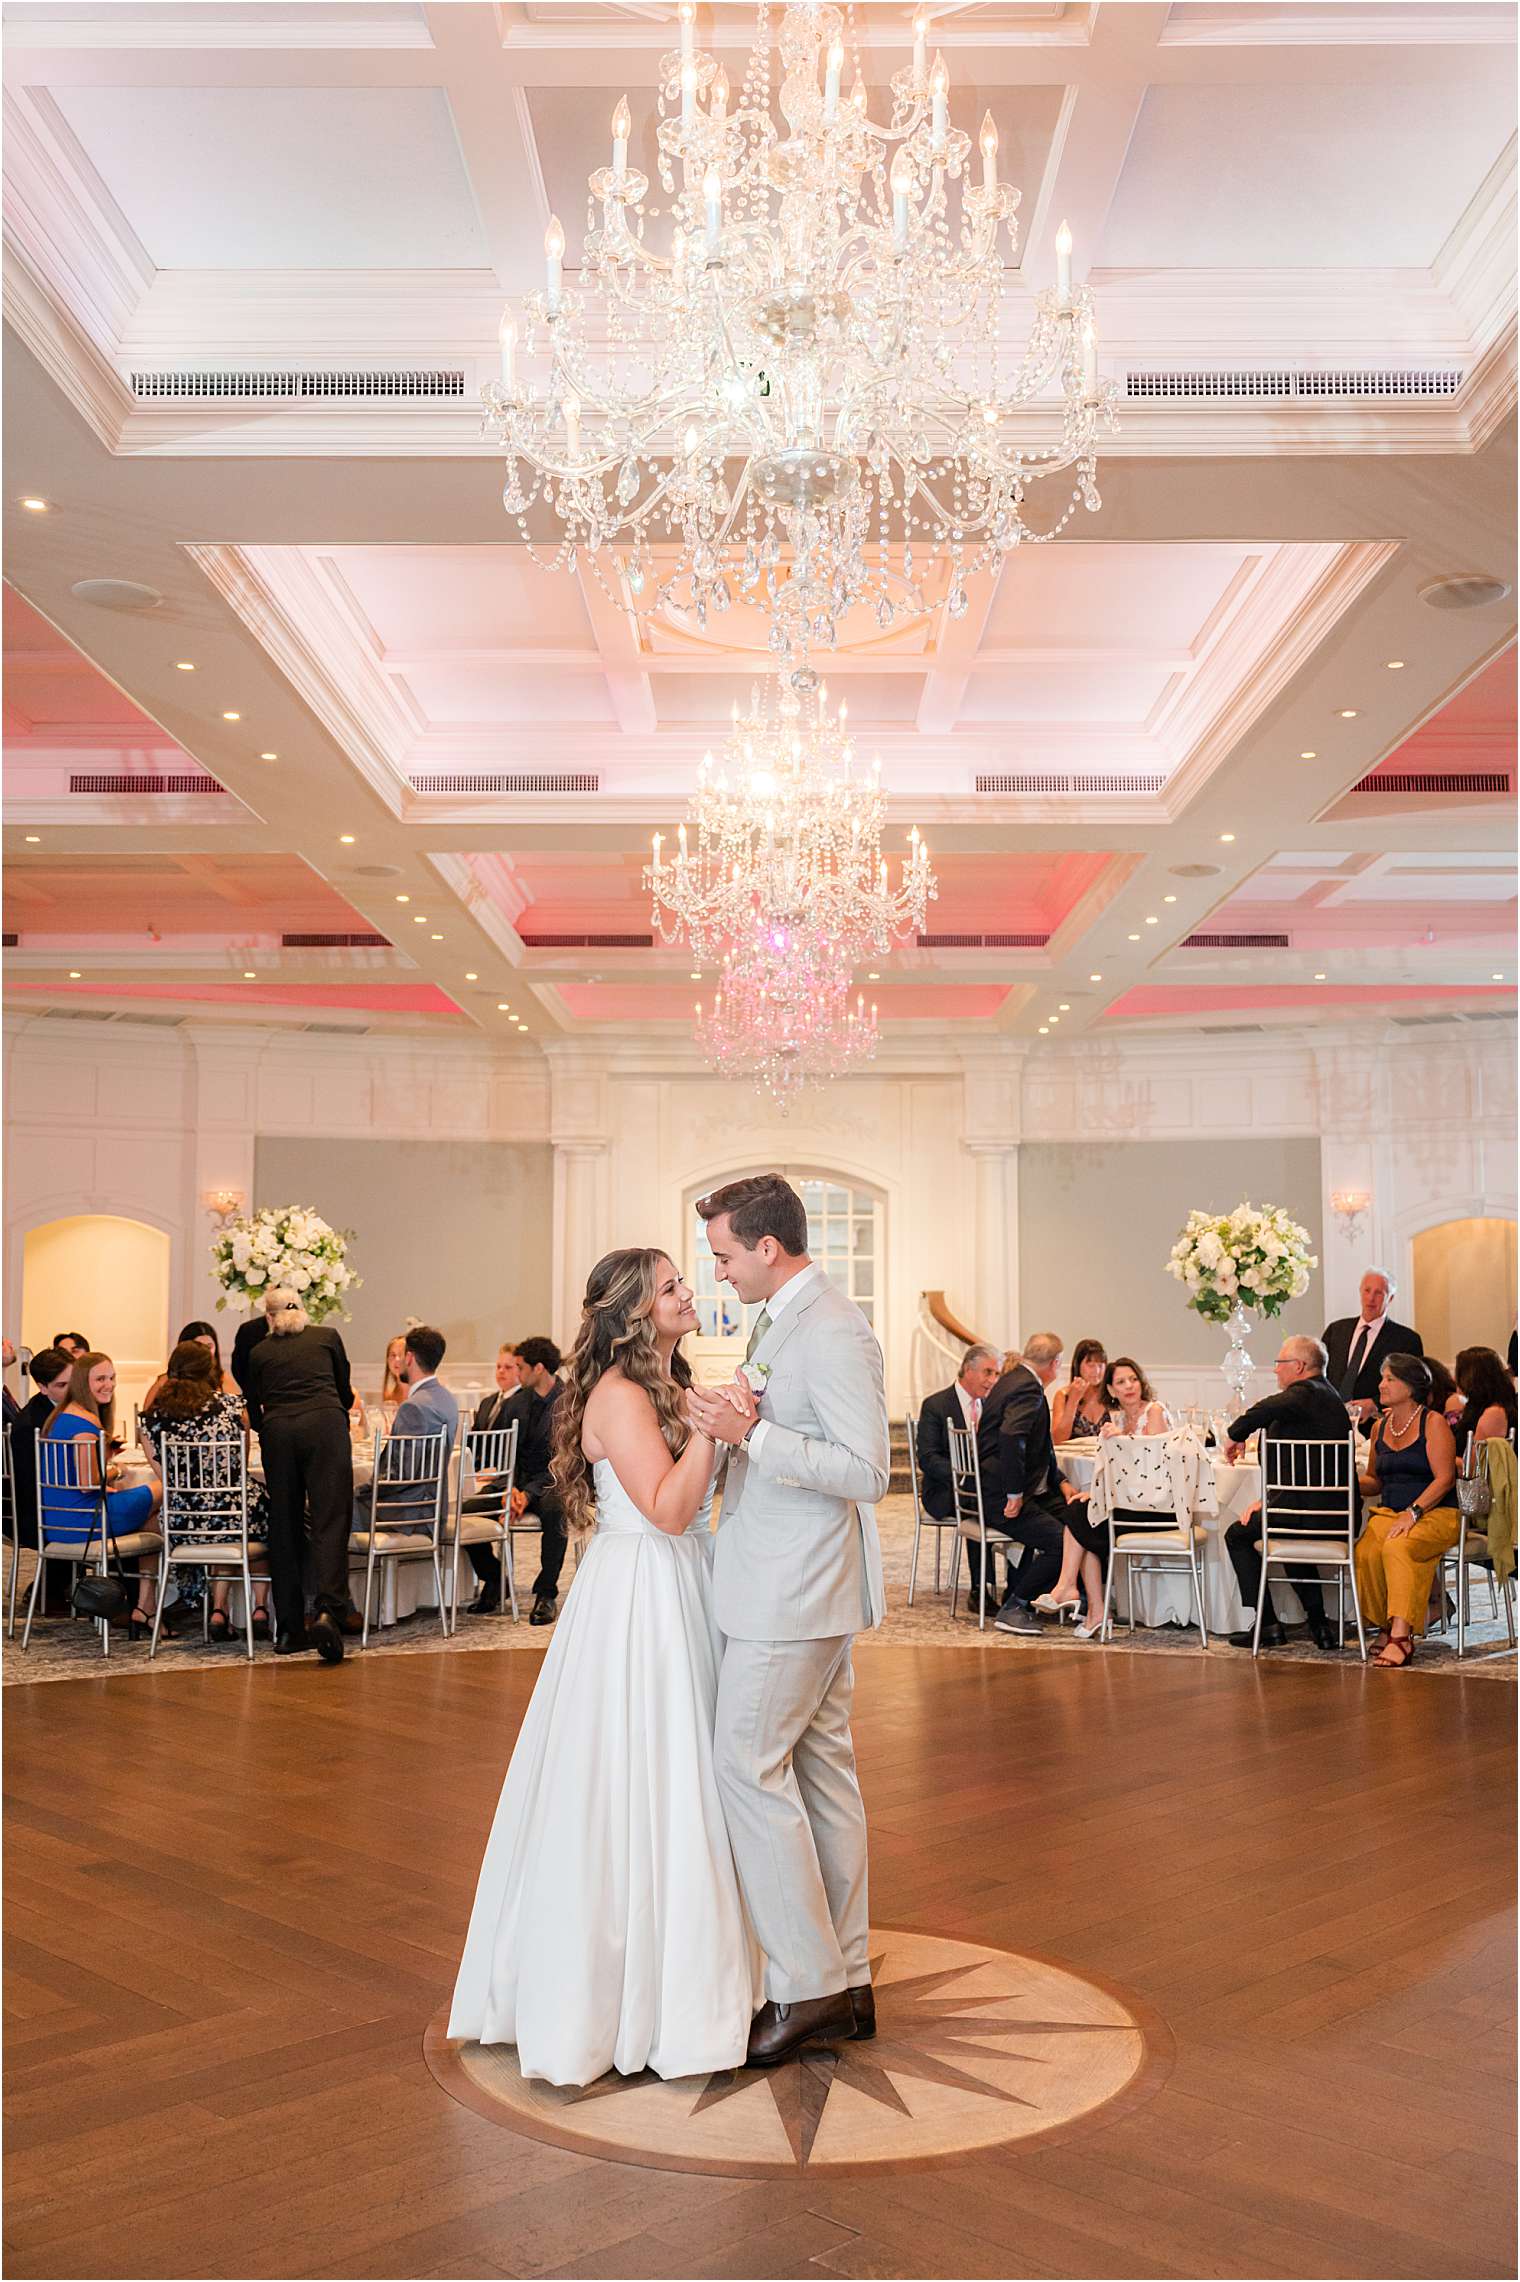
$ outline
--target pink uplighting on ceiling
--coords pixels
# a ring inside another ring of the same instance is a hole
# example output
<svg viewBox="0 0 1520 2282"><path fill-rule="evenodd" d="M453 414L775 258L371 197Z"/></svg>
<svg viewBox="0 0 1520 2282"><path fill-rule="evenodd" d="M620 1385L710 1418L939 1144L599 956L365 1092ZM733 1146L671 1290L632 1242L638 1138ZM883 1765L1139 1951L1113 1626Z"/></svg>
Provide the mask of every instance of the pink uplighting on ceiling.
<svg viewBox="0 0 1520 2282"><path fill-rule="evenodd" d="M1274 1011L1335 1005L1363 1007L1372 1010L1397 1004L1449 1000L1513 1000L1513 987L1417 986L1283 984L1255 986L1216 986L1140 987L1125 994L1106 1011L1104 1021L1223 1012Z"/></svg>
<svg viewBox="0 0 1520 2282"><path fill-rule="evenodd" d="M7 740L23 743L32 730L141 728L149 739L164 742L164 732L7 583L0 612L5 654L4 730Z"/></svg>
<svg viewBox="0 0 1520 2282"><path fill-rule="evenodd" d="M103 995L115 1000L164 1000L248 1006L260 1005L354 1010L403 1014L428 1014L456 1020L466 1019L451 999L435 986L422 983L383 985L174 984L121 983L107 980L67 985L17 982L8 986L13 993L44 994L50 999Z"/></svg>
<svg viewBox="0 0 1520 2282"><path fill-rule="evenodd" d="M281 933L369 933L375 930L301 858L287 854L159 855L66 854L31 860L24 850L19 860L5 864L4 885L8 922L28 947L39 938L61 938L80 953L108 938L115 948L134 938L151 940L150 929L166 940L191 936L235 948L257 942L276 946Z"/></svg>

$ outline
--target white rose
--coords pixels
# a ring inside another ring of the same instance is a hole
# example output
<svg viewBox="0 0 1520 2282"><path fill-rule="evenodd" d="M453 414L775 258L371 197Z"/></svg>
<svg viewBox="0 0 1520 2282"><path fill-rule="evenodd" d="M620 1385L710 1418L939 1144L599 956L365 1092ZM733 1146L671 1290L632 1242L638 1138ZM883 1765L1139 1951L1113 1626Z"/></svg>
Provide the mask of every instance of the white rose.
<svg viewBox="0 0 1520 2282"><path fill-rule="evenodd" d="M255 1264L250 1266L246 1272L245 1281L250 1287L256 1287L266 1282L266 1275L263 1268Z"/></svg>

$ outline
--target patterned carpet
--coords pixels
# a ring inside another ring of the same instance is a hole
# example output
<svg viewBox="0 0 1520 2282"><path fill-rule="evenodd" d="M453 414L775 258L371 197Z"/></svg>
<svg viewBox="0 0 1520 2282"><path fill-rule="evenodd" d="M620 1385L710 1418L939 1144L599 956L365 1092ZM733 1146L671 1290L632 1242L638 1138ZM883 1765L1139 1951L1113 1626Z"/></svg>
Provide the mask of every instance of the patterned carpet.
<svg viewBox="0 0 1520 2282"><path fill-rule="evenodd" d="M1068 1627L1049 1626L1039 1639L978 1630L974 1616L949 1616L948 1593L934 1594L932 1545L925 1539L915 1606L906 1605L913 1536L911 1497L893 1495L878 1509L889 1610L881 1630L859 1636L857 1648L868 1655L874 1646L912 1646L1016 1655L1130 1655L1196 1658L1204 1653L1193 1631L1171 1626L1129 1634L1120 1627L1109 1644L1077 1642ZM4 1642L4 1684L178 1671L246 1661L242 1641L208 1648L201 1639L198 1620L179 1640L164 1642L151 1664L145 1647L114 1635L110 1660L102 1661L94 1628L70 1620L37 1621L30 1649L23 1653L19 1641L32 1559L22 1554L15 1637ZM420 1613L372 1637L366 1656L385 1656L504 1649L539 1651L546 1645L546 1631L506 1617L462 1618L455 1638L444 1643L435 1613ZM1469 1626L1469 1655L1459 1662L1453 1643L1434 1631L1420 1647L1417 1672L1457 1672L1514 1682L1517 1675L1517 1655L1507 1651L1503 1618L1489 1619L1487 1588L1475 1583L1475 1603L1483 1617ZM1346 1658L1320 1655L1303 1633L1294 1632L1286 1647L1263 1654L1264 1668L1283 1662L1339 1664ZM275 1659L271 1646L259 1646L255 1661L295 1670L305 1658ZM1211 1639L1210 1657L1237 1658L1243 1653ZM1354 1640L1346 1656L1355 1659Z"/></svg>

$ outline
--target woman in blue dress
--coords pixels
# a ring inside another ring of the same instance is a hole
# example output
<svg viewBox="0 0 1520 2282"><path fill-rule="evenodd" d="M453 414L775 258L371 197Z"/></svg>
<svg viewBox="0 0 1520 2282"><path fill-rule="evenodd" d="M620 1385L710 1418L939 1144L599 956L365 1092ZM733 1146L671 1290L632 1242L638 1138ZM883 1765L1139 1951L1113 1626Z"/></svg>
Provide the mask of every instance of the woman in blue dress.
<svg viewBox="0 0 1520 2282"><path fill-rule="evenodd" d="M109 1356L91 1350L74 1361L65 1399L41 1429L41 1440L94 1440L104 1431L108 1453L114 1429L115 1366ZM101 1526L98 1488L44 1487L42 1493L44 1532L49 1541L83 1543ZM150 1529L161 1500L161 1485L156 1481L124 1488L111 1487L116 1468L107 1463L103 1526L113 1541ZM152 1551L138 1556L138 1602L128 1625L133 1638L149 1637L156 1595L157 1553ZM98 1484L97 1457L92 1448L75 1462L80 1476L85 1483Z"/></svg>

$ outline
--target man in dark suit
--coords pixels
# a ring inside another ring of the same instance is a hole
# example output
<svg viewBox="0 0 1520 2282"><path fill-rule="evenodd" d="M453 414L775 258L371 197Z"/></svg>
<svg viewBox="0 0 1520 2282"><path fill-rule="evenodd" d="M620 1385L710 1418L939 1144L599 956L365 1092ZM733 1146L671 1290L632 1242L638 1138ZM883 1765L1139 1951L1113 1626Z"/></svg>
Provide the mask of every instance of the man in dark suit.
<svg viewBox="0 0 1520 2282"><path fill-rule="evenodd" d="M1347 1407L1326 1374L1325 1345L1304 1335L1285 1339L1274 1366L1279 1392L1258 1402L1230 1425L1226 1459L1233 1464L1252 1432L1301 1441L1343 1442L1351 1429ZM1225 1547L1235 1571L1247 1614L1254 1618L1259 1593L1263 1590L1263 1566L1260 1549L1260 1505L1225 1531ZM1322 1589L1318 1582L1293 1580L1317 1648L1334 1651L1338 1643L1326 1620ZM1344 1512L1344 1498L1334 1491L1304 1490L1293 1494L1294 1506ZM1282 1645L1286 1632L1269 1604L1264 1611L1260 1638L1263 1645ZM1248 1648L1254 1644L1252 1625L1229 1636L1231 1645Z"/></svg>
<svg viewBox="0 0 1520 2282"><path fill-rule="evenodd" d="M67 1399L74 1358L65 1350L48 1348L31 1355L26 1371L36 1390L26 1404L18 1406L14 1420L10 1422L12 1479L18 1544L37 1546L36 1438L57 1407ZM49 1563L48 1568L59 1573L45 1580L45 1589L50 1589L44 1613L62 1613L67 1608L70 1575L61 1564Z"/></svg>
<svg viewBox="0 0 1520 2282"><path fill-rule="evenodd" d="M517 1459L520 1468L527 1421L536 1400L531 1389L523 1387L516 1347L504 1342L495 1362L495 1389L478 1403L471 1425L472 1432L503 1431L516 1422L519 1432ZM468 1615L494 1615L500 1612L502 1586L500 1557L494 1544L469 1545L465 1549L480 1588L462 1612ZM465 1504L466 1513L498 1514L500 1502L499 1486L495 1493L487 1482Z"/></svg>
<svg viewBox="0 0 1520 2282"><path fill-rule="evenodd" d="M1034 1635L1042 1629L1029 1604L1060 1577L1066 1501L1054 1459L1050 1410L1045 1391L1059 1370L1063 1343L1054 1333L1040 1332L1025 1340L1021 1361L999 1379L984 1403L977 1437L986 1527L1015 1540L1023 1550L1010 1566L1009 1589L993 1620L997 1630Z"/></svg>
<svg viewBox="0 0 1520 2282"><path fill-rule="evenodd" d="M563 1389L557 1374L562 1360L559 1348L548 1338L536 1335L520 1342L515 1352L522 1402L515 1406L508 1395L485 1420L483 1403L476 1421L501 1426L519 1421L516 1484L510 1496L513 1521L531 1509L540 1519L540 1569L534 1581L530 1624L547 1625L556 1618L559 1579L568 1547L559 1496L551 1475L553 1409ZM469 1556L482 1588L465 1613L488 1614L499 1606L501 1583L499 1558L493 1546L469 1547ZM498 1391L505 1393L499 1357Z"/></svg>
<svg viewBox="0 0 1520 2282"><path fill-rule="evenodd" d="M1344 1399L1353 1418L1363 1419L1377 1416L1379 1375L1384 1358L1392 1352L1423 1356L1423 1344L1417 1331L1394 1320L1387 1312L1396 1288L1391 1278L1379 1268L1366 1271L1360 1281L1360 1315L1331 1322L1322 1336L1328 1359L1325 1376Z"/></svg>
<svg viewBox="0 0 1520 2282"><path fill-rule="evenodd" d="M966 1350L956 1382L925 1399L919 1411L915 1438L923 1511L934 1519L947 1520L954 1516L954 1492L948 1432L952 1426L977 1432L983 1404L999 1377L1000 1357L990 1346L974 1345ZM979 1547L967 1545L972 1574L972 1599L979 1596ZM989 1592L995 1597L993 1579L989 1579Z"/></svg>

